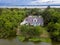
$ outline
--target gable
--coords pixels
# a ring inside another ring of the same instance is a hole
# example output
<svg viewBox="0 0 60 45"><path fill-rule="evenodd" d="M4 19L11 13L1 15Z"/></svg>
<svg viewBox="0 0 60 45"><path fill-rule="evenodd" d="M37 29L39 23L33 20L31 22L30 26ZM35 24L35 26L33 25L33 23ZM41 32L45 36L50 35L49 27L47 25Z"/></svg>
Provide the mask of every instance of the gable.
<svg viewBox="0 0 60 45"><path fill-rule="evenodd" d="M32 23L34 22L39 23L43 23L43 18L41 17L36 16L34 17L28 17L27 16L26 21L31 24Z"/></svg>

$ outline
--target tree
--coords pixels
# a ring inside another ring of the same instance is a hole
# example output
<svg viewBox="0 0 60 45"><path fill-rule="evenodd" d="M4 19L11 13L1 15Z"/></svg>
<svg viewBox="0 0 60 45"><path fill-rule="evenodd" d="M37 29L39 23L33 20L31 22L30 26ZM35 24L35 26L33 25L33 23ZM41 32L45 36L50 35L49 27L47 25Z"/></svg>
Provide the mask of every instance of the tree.
<svg viewBox="0 0 60 45"><path fill-rule="evenodd" d="M0 9L1 10L0 21L0 38L7 38L16 37L16 32L17 28L20 23L24 18L25 16L26 18L26 11L23 9L13 9L4 8Z"/></svg>

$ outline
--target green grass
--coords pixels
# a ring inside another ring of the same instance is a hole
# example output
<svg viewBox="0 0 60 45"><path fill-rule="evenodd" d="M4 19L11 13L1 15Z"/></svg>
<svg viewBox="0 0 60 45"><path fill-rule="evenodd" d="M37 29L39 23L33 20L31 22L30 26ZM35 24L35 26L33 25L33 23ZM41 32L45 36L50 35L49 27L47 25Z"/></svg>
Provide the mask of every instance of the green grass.
<svg viewBox="0 0 60 45"><path fill-rule="evenodd" d="M29 40L29 41L36 42L51 42L51 39L49 38L32 38L30 39Z"/></svg>
<svg viewBox="0 0 60 45"><path fill-rule="evenodd" d="M49 38L40 38L40 41L43 42L51 42L51 39Z"/></svg>
<svg viewBox="0 0 60 45"><path fill-rule="evenodd" d="M18 39L23 42L25 39L25 37L23 36L18 36Z"/></svg>
<svg viewBox="0 0 60 45"><path fill-rule="evenodd" d="M35 37L31 37L33 38L29 38L28 41L35 42L51 42L51 39L49 38L43 38ZM23 36L18 36L18 39L23 42L23 41L27 39Z"/></svg>
<svg viewBox="0 0 60 45"><path fill-rule="evenodd" d="M36 42L40 42L40 38L33 38L29 39L29 41Z"/></svg>

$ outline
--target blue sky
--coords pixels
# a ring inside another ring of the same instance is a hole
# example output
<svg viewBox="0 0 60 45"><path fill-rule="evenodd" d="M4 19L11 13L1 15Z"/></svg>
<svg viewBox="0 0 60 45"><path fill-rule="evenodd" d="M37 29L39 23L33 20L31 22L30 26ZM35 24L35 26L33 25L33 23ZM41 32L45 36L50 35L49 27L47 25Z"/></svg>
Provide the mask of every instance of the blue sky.
<svg viewBox="0 0 60 45"><path fill-rule="evenodd" d="M4 6L5 5L60 5L60 0L0 0L0 5Z"/></svg>

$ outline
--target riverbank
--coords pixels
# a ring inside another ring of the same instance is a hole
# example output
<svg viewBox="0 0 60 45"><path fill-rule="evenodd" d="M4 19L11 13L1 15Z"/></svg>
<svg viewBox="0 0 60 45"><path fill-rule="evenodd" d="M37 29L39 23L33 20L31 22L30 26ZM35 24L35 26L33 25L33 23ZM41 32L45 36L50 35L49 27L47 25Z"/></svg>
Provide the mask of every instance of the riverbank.
<svg viewBox="0 0 60 45"><path fill-rule="evenodd" d="M19 38L14 38L13 40L1 39L0 40L0 45L60 45L60 42L54 42L50 43L42 42L37 43L29 42L22 42L17 39Z"/></svg>
<svg viewBox="0 0 60 45"><path fill-rule="evenodd" d="M19 38L16 38L12 40L0 39L0 45L51 45L51 43L42 42L38 43L28 42L21 42L17 39Z"/></svg>

